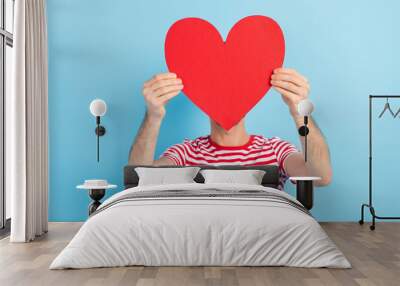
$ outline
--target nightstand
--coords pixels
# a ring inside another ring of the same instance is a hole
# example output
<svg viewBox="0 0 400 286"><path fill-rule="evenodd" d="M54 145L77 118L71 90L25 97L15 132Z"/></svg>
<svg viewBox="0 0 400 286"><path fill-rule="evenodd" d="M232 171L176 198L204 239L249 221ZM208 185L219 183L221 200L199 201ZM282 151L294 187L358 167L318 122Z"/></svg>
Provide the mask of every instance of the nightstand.
<svg viewBox="0 0 400 286"><path fill-rule="evenodd" d="M94 212L97 210L97 209L101 204L100 200L103 198L107 189L113 189L117 187L117 185L113 185L108 183L107 180L99 180L95 179L97 180L85 180L84 184L80 185L77 186L78 189L84 189L89 191L89 196L92 200L91 204L88 206L88 210L89 216Z"/></svg>
<svg viewBox="0 0 400 286"><path fill-rule="evenodd" d="M303 204L303 206L309 210L311 210L313 206L313 195L314 181L317 181L322 179L319 177L290 177L289 179L296 182L296 198L299 202Z"/></svg>

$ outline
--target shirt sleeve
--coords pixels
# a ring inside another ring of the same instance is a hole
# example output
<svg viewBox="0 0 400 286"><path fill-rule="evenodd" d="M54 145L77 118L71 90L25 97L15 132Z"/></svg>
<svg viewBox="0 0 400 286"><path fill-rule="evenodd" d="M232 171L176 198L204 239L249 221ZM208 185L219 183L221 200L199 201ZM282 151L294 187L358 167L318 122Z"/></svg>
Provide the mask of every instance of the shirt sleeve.
<svg viewBox="0 0 400 286"><path fill-rule="evenodd" d="M186 154L183 144L176 144L166 149L162 155L161 154L160 158L164 157L169 159L173 161L175 165L180 166L185 166L186 162L186 158L185 154Z"/></svg>
<svg viewBox="0 0 400 286"><path fill-rule="evenodd" d="M274 137L270 139L272 146L276 155L279 167L286 173L284 166L285 161L290 154L299 152L299 150L292 144L288 142L277 137Z"/></svg>

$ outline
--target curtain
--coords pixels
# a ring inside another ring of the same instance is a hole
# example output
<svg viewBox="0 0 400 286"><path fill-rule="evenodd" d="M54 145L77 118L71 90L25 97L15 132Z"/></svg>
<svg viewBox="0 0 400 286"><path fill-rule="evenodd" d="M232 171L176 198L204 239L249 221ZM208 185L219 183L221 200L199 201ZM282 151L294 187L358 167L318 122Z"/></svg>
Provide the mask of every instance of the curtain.
<svg viewBox="0 0 400 286"><path fill-rule="evenodd" d="M6 134L7 138L6 153L6 178L11 195L11 229L10 242L28 242L48 231L48 106L47 100L48 96L47 43L45 0L16 0L15 4L14 33L14 49L13 91L8 99L10 108L6 112Z"/></svg>

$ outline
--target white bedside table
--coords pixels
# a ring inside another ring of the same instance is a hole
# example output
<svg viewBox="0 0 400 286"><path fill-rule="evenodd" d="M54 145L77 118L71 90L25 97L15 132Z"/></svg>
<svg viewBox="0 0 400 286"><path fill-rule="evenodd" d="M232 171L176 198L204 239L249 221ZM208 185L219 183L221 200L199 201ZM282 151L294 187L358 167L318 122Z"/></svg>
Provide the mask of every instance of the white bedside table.
<svg viewBox="0 0 400 286"><path fill-rule="evenodd" d="M117 185L110 184L105 180L101 180L95 179L97 180L85 180L84 184L80 185L77 186L77 189L82 189L89 190L89 195L92 200L93 200L89 206L88 205L88 210L89 216L94 212L97 210L97 209L101 204L100 200L103 198L107 189L113 189L117 187Z"/></svg>

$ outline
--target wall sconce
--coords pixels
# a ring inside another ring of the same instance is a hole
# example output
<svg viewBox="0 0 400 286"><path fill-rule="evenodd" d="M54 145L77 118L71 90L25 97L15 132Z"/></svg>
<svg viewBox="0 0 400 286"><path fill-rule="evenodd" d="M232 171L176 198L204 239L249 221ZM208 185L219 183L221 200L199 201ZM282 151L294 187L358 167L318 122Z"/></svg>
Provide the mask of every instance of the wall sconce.
<svg viewBox="0 0 400 286"><path fill-rule="evenodd" d="M100 99L94 99L90 104L90 111L92 115L96 117L96 125L95 132L97 139L97 162L99 162L99 137L105 135L106 131L105 127L101 125L100 124L100 117L104 116L107 110L107 107L106 102Z"/></svg>
<svg viewBox="0 0 400 286"><path fill-rule="evenodd" d="M305 158L305 162L307 162L307 153L308 149L307 142L307 136L309 132L309 130L307 126L309 117L313 111L314 110L314 106L310 100L306 99L299 101L297 109L299 114L299 115L303 116L304 120L304 125L300 127L298 131L300 135L304 137L304 146Z"/></svg>

